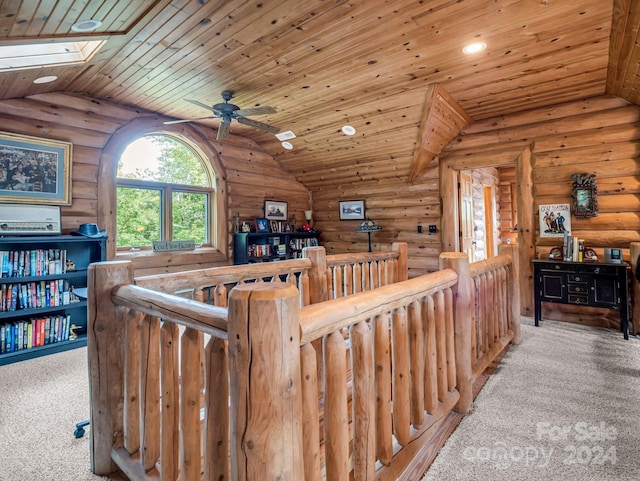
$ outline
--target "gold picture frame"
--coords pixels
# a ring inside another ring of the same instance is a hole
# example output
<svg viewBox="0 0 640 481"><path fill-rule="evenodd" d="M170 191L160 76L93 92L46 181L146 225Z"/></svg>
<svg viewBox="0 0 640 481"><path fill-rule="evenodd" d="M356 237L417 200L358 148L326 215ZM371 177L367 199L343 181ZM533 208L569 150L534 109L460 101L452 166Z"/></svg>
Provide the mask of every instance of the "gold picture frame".
<svg viewBox="0 0 640 481"><path fill-rule="evenodd" d="M71 205L72 143L5 132L0 132L0 203L22 203L52 205Z"/></svg>

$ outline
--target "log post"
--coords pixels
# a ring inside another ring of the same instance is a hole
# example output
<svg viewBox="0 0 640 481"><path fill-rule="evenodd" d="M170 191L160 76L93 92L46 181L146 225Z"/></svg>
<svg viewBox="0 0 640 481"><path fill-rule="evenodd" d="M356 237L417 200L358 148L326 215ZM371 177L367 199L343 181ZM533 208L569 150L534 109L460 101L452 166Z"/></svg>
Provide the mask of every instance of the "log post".
<svg viewBox="0 0 640 481"><path fill-rule="evenodd" d="M255 283L238 285L230 292L228 340L231 410L230 424L231 436L231 471L233 481L281 480L290 481L304 479L302 436L302 410L300 348L299 303L298 292L294 285L283 283Z"/></svg>
<svg viewBox="0 0 640 481"><path fill-rule="evenodd" d="M508 272L507 284L508 292L508 297L507 302L509 302L508 312L511 319L511 328L513 332L513 338L512 343L516 345L521 343L520 334L520 286L519 282L520 278L519 259L518 245L510 244L500 244L499 249L499 254L510 254L512 261L511 268Z"/></svg>
<svg viewBox="0 0 640 481"><path fill-rule="evenodd" d="M640 242L630 242L630 261L632 272L631 287L632 310L630 334L635 335L640 334L640 283L636 278L636 271L638 268L637 261L640 254Z"/></svg>
<svg viewBox="0 0 640 481"><path fill-rule="evenodd" d="M326 280L327 273L326 252L324 247L319 246L317 247L307 247L303 249L303 257L308 258L312 261L312 267L309 273L309 293L310 303L313 304L328 300L327 279Z"/></svg>
<svg viewBox="0 0 640 481"><path fill-rule="evenodd" d="M440 254L439 261L440 270L451 268L458 274L458 281L454 291L455 295L454 312L455 356L457 385L460 398L454 409L460 413L468 413L472 411L473 403L473 377L471 351L472 351L471 340L473 327L472 322L472 282L469 267L469 261L467 253L445 252Z"/></svg>
<svg viewBox="0 0 640 481"><path fill-rule="evenodd" d="M394 282L398 282L403 281L408 279L408 244L404 242L393 242L392 245L392 250L397 251L399 255L397 264L398 268L397 277Z"/></svg>
<svg viewBox="0 0 640 481"><path fill-rule="evenodd" d="M87 330L88 360L90 399L90 447L91 471L98 475L108 475L116 470L116 466L111 459L111 449L123 447L124 345L125 309L117 307L112 301L111 292L115 286L133 283L133 264L129 261L112 261L90 264L88 272L88 309Z"/></svg>

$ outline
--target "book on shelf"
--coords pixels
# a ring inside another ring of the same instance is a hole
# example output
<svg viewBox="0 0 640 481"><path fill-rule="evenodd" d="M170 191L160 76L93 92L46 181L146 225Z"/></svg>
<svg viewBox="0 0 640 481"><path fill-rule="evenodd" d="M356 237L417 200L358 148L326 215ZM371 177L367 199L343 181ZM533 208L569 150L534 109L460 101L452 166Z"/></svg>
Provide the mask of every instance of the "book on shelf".
<svg viewBox="0 0 640 481"><path fill-rule="evenodd" d="M3 278L8 277L34 277L38 276L62 274L66 272L66 259L67 253L65 249L52 248L50 249L14 250L7 251L7 250L0 251L0 261L1 269L0 273Z"/></svg>
<svg viewBox="0 0 640 481"><path fill-rule="evenodd" d="M59 315L35 318L4 323L0 325L0 353L5 354L64 341L68 341L70 337L70 315L63 315Z"/></svg>

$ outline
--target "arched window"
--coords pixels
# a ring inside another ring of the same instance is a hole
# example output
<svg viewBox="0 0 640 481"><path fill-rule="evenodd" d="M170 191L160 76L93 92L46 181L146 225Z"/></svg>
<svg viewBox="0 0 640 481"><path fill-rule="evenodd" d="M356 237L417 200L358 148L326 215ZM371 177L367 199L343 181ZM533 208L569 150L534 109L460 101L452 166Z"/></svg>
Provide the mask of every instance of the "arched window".
<svg viewBox="0 0 640 481"><path fill-rule="evenodd" d="M117 172L116 230L116 245L119 250L151 249L153 241L194 240L198 246L211 245L214 238L215 175L210 163L196 148L171 136L157 134L142 137L128 145L119 160Z"/></svg>

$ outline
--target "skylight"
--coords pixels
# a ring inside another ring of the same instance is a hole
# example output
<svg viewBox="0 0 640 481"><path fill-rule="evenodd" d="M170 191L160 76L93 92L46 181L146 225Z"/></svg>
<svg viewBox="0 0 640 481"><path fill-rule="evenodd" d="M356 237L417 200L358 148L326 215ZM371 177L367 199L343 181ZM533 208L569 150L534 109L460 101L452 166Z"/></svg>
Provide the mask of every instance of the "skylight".
<svg viewBox="0 0 640 481"><path fill-rule="evenodd" d="M44 67L45 66L58 66L78 64L87 62L101 47L105 42L105 40L92 40L90 41L85 41L58 43L54 42L35 44L20 45L0 46L0 71L10 71Z"/></svg>

